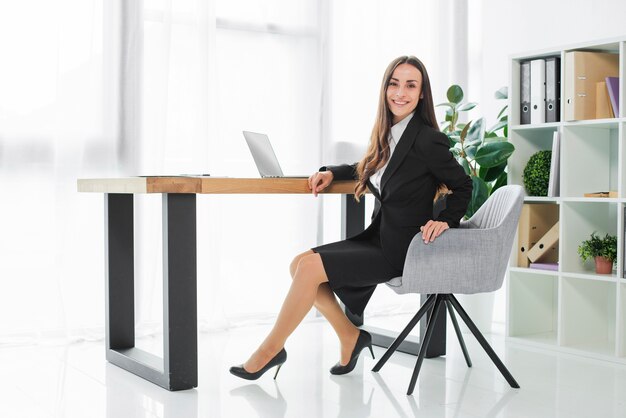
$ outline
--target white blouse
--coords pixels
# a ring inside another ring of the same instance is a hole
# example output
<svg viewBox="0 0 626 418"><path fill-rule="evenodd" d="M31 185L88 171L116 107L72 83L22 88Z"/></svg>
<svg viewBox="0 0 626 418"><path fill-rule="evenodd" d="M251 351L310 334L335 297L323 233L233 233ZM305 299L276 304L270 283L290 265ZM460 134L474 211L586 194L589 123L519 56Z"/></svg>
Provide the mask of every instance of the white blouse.
<svg viewBox="0 0 626 418"><path fill-rule="evenodd" d="M400 140L409 122L415 113L413 112L402 120L391 127L389 137L390 156L386 164L382 168L377 171L370 177L370 181L374 187L378 190L379 194L381 192L380 187L380 183L385 170L389 162L397 144Z"/></svg>

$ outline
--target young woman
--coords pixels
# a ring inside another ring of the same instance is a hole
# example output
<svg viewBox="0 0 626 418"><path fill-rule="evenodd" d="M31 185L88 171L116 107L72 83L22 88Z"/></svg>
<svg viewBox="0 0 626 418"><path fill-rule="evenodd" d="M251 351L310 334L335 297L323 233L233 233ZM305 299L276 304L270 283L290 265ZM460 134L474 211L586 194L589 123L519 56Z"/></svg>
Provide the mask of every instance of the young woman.
<svg viewBox="0 0 626 418"><path fill-rule="evenodd" d="M341 346L340 361L329 370L333 374L345 374L353 370L361 350L372 345L370 334L354 326L346 316L337 301L335 294L353 314L361 315L377 284L401 275L408 246L415 235L420 232L425 243L432 242L449 227L457 227L467 208L472 192L472 182L450 152L448 137L439 131L435 115L429 78L423 63L413 56L402 56L392 61L386 69L381 87L377 115L366 154L358 164L323 167L309 178L309 186L315 196L335 180L358 180L354 195L359 200L368 188L376 199L371 225L362 233L345 240L317 247L296 256L289 267L293 281L273 329L249 359L244 364L230 368L231 374L254 381L270 368L277 366L276 376L287 356L284 346L287 339L313 305L324 315L338 335ZM446 190L448 194L445 209L433 220L433 202L438 190Z"/></svg>

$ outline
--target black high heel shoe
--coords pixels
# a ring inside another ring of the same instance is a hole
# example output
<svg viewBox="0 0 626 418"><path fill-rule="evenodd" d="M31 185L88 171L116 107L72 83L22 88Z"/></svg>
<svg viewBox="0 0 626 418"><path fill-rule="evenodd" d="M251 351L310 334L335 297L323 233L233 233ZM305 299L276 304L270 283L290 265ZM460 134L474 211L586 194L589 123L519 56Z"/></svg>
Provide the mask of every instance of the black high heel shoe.
<svg viewBox="0 0 626 418"><path fill-rule="evenodd" d="M250 380L256 380L262 376L266 371L275 366L278 366L274 377L275 380L280 369L285 362L287 358L287 354L284 348L275 356L262 368L256 372L252 373L245 370L243 364L239 366L234 366L230 368L230 373L234 375L243 379Z"/></svg>
<svg viewBox="0 0 626 418"><path fill-rule="evenodd" d="M372 357L374 360L374 355L372 347L372 337L368 332L363 330L359 330L359 336L356 343L352 353L349 362L345 365L341 365L339 362L334 366L330 369L330 373L334 375L341 375L346 374L352 371L356 365L360 353L365 347L369 347Z"/></svg>

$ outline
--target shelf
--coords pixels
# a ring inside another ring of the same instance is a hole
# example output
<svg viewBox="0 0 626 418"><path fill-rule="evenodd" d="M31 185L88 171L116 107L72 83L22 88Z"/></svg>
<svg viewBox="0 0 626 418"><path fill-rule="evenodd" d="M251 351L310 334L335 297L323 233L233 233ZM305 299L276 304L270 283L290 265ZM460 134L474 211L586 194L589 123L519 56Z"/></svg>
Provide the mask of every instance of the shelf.
<svg viewBox="0 0 626 418"><path fill-rule="evenodd" d="M586 280L597 281L601 281L613 283L617 283L618 279L616 272L614 272L611 274L597 274L593 272L585 271L587 272L579 272L563 271L561 274L568 277Z"/></svg>
<svg viewBox="0 0 626 418"><path fill-rule="evenodd" d="M561 198L555 197L550 197L530 196L525 196L524 198L524 202L527 203L543 203L541 202L550 203L558 203L560 199Z"/></svg>
<svg viewBox="0 0 626 418"><path fill-rule="evenodd" d="M626 283L622 280L619 286L620 292L620 302L618 312L618 323L617 321L618 330L617 335L619 339L618 343L617 354L619 356L626 359Z"/></svg>
<svg viewBox="0 0 626 418"><path fill-rule="evenodd" d="M537 131L548 131L553 132L557 130L557 128L561 126L561 122L551 122L549 123L537 124L533 124L513 125L509 127L509 130L518 131L530 130Z"/></svg>
<svg viewBox="0 0 626 418"><path fill-rule="evenodd" d="M562 196L583 197L585 193L601 191L618 190L618 158L619 152L618 129L617 125L611 128L587 125L579 126L564 126L561 135L561 186L560 191Z"/></svg>
<svg viewBox="0 0 626 418"><path fill-rule="evenodd" d="M559 271L549 271L518 267L524 264L519 253L527 244L528 234L537 233L544 226L535 220L534 228L517 234L514 253L508 270L507 313L507 337L512 341L588 357L626 364L626 280L624 276L626 248L626 115L623 111L615 118L563 121L565 110L562 105L559 122L520 125L520 78L521 62L550 57L561 57L561 103L565 100L567 65L565 58L568 51L601 51L620 55L619 76L620 109L626 108L626 36L614 38L547 49L511 56L509 70L509 140L516 148L508 163L508 184L523 184L523 171L531 155L542 150L551 150L555 131L560 135L559 197L526 196L523 202L537 205L558 204L560 228L559 235ZM578 247L593 232L602 237L607 233L618 237L618 257L615 271L607 275L596 274L593 259L583 263L578 254ZM587 198L583 194L602 191L618 191L616 198ZM547 223L549 214L543 214L543 223Z"/></svg>
<svg viewBox="0 0 626 418"><path fill-rule="evenodd" d="M562 202L561 207L560 253L561 269L562 273L582 274L581 278L588 278L607 277L594 274L595 266L593 260L587 260L584 264L578 254L578 246L590 237L593 232L603 237L606 233L617 236L617 217L619 203L604 202Z"/></svg>
<svg viewBox="0 0 626 418"><path fill-rule="evenodd" d="M600 119L582 120L562 122L563 126L586 126L598 128L608 128L610 129L618 127L619 123L624 121L624 118L612 118L608 119Z"/></svg>
<svg viewBox="0 0 626 418"><path fill-rule="evenodd" d="M529 268L521 267L510 267L509 271L519 273L533 275L537 274L535 275L553 276L557 277L559 273L556 271L545 270Z"/></svg>
<svg viewBox="0 0 626 418"><path fill-rule="evenodd" d="M509 280L509 297L508 336L513 337L523 336L525 338L531 338L535 335L557 332L557 293L558 277L550 272L528 274L526 268L524 272L510 269Z"/></svg>
<svg viewBox="0 0 626 418"><path fill-rule="evenodd" d="M586 203L590 202L603 203L618 203L625 199L615 198L601 198L579 197L562 197L558 199L562 202L579 202Z"/></svg>
<svg viewBox="0 0 626 418"><path fill-rule="evenodd" d="M604 355L615 355L616 292L617 284L600 281L594 281L568 277L563 277L562 281L561 296L562 332L560 336L560 345L592 352Z"/></svg>
<svg viewBox="0 0 626 418"><path fill-rule="evenodd" d="M512 341L524 344L538 345L539 346L548 345L557 346L557 334L554 330L550 332L548 332L533 334L527 334L522 337L509 337Z"/></svg>
<svg viewBox="0 0 626 418"><path fill-rule="evenodd" d="M537 152L543 150L552 150L553 133L558 129L554 127L546 129L522 129L509 132L509 140L515 147L515 152L508 162L508 176L509 184L523 184L523 171L531 156Z"/></svg>

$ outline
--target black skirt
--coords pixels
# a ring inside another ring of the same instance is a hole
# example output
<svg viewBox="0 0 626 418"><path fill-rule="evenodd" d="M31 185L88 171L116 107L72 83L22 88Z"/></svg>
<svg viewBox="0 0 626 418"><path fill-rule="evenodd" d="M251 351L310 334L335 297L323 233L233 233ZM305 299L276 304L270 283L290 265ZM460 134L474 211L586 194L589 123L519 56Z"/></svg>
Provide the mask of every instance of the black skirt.
<svg viewBox="0 0 626 418"><path fill-rule="evenodd" d="M362 315L365 308L375 289L377 284L384 283L394 278L402 275L402 271L391 265L383 253L380 240L378 217L364 232L348 239L319 246L311 249L320 255L331 289L354 315Z"/></svg>

